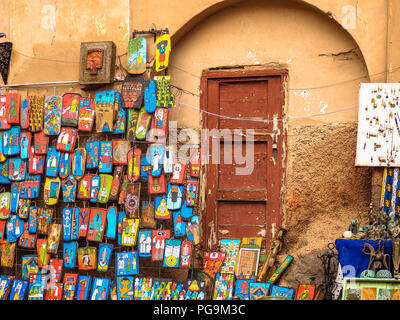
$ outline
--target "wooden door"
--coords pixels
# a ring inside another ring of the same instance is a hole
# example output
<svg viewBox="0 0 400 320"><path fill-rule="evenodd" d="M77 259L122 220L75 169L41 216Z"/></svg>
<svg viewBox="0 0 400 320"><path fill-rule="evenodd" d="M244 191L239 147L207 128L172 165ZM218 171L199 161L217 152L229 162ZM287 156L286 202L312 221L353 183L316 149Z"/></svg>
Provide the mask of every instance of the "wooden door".
<svg viewBox="0 0 400 320"><path fill-rule="evenodd" d="M205 204L202 215L203 246L210 250L216 248L221 238L263 237L262 249L269 248L271 237L281 224L281 198L283 179L282 161L283 157L283 127L282 122L284 99L282 84L287 74L286 70L254 70L252 71L214 71L203 73L201 84L202 95L200 104L202 109L207 111L202 113L203 129L231 130L242 129L244 134L246 129L253 129L254 155L246 164L254 168L249 174L237 175L235 169L239 167L245 167L244 163L237 163L232 155L232 164L226 164L224 158L230 154L225 154L224 142L229 140L228 135L218 141L212 133L208 140L208 158L202 169L206 179ZM219 144L220 158L219 164L214 162L212 148L212 143ZM241 135L242 155L246 153L246 145L245 134Z"/></svg>

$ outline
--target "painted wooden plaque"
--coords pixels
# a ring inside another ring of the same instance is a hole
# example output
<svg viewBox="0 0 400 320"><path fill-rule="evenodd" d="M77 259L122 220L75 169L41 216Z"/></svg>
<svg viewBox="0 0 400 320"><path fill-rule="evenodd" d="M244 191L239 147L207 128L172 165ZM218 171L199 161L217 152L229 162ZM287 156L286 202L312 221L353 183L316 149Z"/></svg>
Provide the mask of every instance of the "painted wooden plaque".
<svg viewBox="0 0 400 320"><path fill-rule="evenodd" d="M100 145L99 164L99 173L111 173L112 169L112 141L100 141Z"/></svg>
<svg viewBox="0 0 400 320"><path fill-rule="evenodd" d="M16 243L4 242L0 244L1 250L1 266L3 267L12 268L14 264L15 255L16 247Z"/></svg>
<svg viewBox="0 0 400 320"><path fill-rule="evenodd" d="M97 254L97 248L95 247L81 247L79 248L78 249L78 266L79 270L95 270L97 265L97 258L96 260Z"/></svg>
<svg viewBox="0 0 400 320"><path fill-rule="evenodd" d="M59 283L61 280L61 274L62 276L64 262L63 259L53 258L52 257L49 261L50 271L51 278L51 282Z"/></svg>
<svg viewBox="0 0 400 320"><path fill-rule="evenodd" d="M71 167L73 176L78 180L81 180L83 177L85 172L86 158L86 149L84 148L76 148L74 152L71 159L72 166Z"/></svg>
<svg viewBox="0 0 400 320"><path fill-rule="evenodd" d="M33 249L35 248L36 240L36 233L30 233L28 229L28 227L26 227L23 232L18 241L18 246L25 249Z"/></svg>
<svg viewBox="0 0 400 320"><path fill-rule="evenodd" d="M151 158L152 170L151 172L152 176L157 177L161 175L162 169L163 158L165 149L164 146L158 145L154 145L154 144L150 146L150 152Z"/></svg>
<svg viewBox="0 0 400 320"><path fill-rule="evenodd" d="M20 196L18 206L18 217L22 219L24 219L28 218L30 205L30 200L28 199L22 199Z"/></svg>
<svg viewBox="0 0 400 320"><path fill-rule="evenodd" d="M165 240L169 238L170 238L170 230L153 230L152 233L152 260L155 261L162 261L164 257Z"/></svg>
<svg viewBox="0 0 400 320"><path fill-rule="evenodd" d="M74 177L74 176L71 175L62 181L62 183L63 201L66 202L74 202L76 201L76 197L77 181Z"/></svg>
<svg viewBox="0 0 400 320"><path fill-rule="evenodd" d="M120 190L118 198L118 204L124 204L125 202L127 191L127 186L130 182L127 175L124 175L122 179L122 184L121 182Z"/></svg>
<svg viewBox="0 0 400 320"><path fill-rule="evenodd" d="M174 96L170 90L170 76L154 76L153 79L155 80L156 84L156 93L157 101L156 106L162 108L172 108L174 105L174 101L175 97Z"/></svg>
<svg viewBox="0 0 400 320"><path fill-rule="evenodd" d="M144 106L147 112L150 113L154 113L156 109L156 101L157 103L156 94L156 84L154 80L150 80L145 88L144 95Z"/></svg>
<svg viewBox="0 0 400 320"><path fill-rule="evenodd" d="M74 212L74 208L68 207L64 207L62 211L63 233L63 240L66 241L77 240L77 237L74 237L75 239L72 238L72 229L74 224L76 230L77 229L78 229L76 218Z"/></svg>
<svg viewBox="0 0 400 320"><path fill-rule="evenodd" d="M61 118L63 107L63 98L60 96L50 96L45 98L44 113L44 133L49 136L57 135L60 133L61 125Z"/></svg>
<svg viewBox="0 0 400 320"><path fill-rule="evenodd" d="M147 113L144 107L142 107L139 112L136 128L135 132L135 136L137 140L143 140L146 138L146 134L147 134L151 123L152 115L152 114Z"/></svg>
<svg viewBox="0 0 400 320"><path fill-rule="evenodd" d="M25 179L27 172L27 160L23 160L20 158L10 158L9 161L9 175L8 177L10 181L20 181L25 180Z"/></svg>
<svg viewBox="0 0 400 320"><path fill-rule="evenodd" d="M0 219L8 219L10 216L11 210L10 212L11 198L11 193L9 192L2 192L4 193L0 193Z"/></svg>
<svg viewBox="0 0 400 320"><path fill-rule="evenodd" d="M130 251L126 252L116 252L115 257L115 272L116 276L135 275L139 273L139 264L138 255L137 251Z"/></svg>
<svg viewBox="0 0 400 320"><path fill-rule="evenodd" d="M166 185L166 181L164 173L160 173L162 174L158 177L155 177L150 174L148 178L148 183L149 193L152 194L164 194L167 192Z"/></svg>
<svg viewBox="0 0 400 320"><path fill-rule="evenodd" d="M123 178L123 174L124 166L116 166L114 170L114 173L112 182L111 187L109 200L118 200L119 192L121 183Z"/></svg>
<svg viewBox="0 0 400 320"><path fill-rule="evenodd" d="M6 107L6 96L4 95L0 95L0 130L7 130L11 128L11 125L7 122Z"/></svg>
<svg viewBox="0 0 400 320"><path fill-rule="evenodd" d="M187 206L192 207L194 207L196 202L198 189L198 181L187 181L186 188L186 200Z"/></svg>
<svg viewBox="0 0 400 320"><path fill-rule="evenodd" d="M201 149L199 148L191 148L190 151L190 167L189 165L190 171L190 175L193 177L199 177L200 173L201 159Z"/></svg>
<svg viewBox="0 0 400 320"><path fill-rule="evenodd" d="M20 110L20 122L21 128L26 130L27 129L29 128L29 116L30 102L28 99L24 99Z"/></svg>
<svg viewBox="0 0 400 320"><path fill-rule="evenodd" d="M44 200L47 205L54 205L58 203L59 194L61 187L61 181L58 177L54 178L46 177L44 188Z"/></svg>
<svg viewBox="0 0 400 320"><path fill-rule="evenodd" d="M141 149L135 148L134 149L130 149L128 153L128 179L133 182L138 181L140 177L141 157Z"/></svg>
<svg viewBox="0 0 400 320"><path fill-rule="evenodd" d="M10 292L11 290L12 284L14 277L14 276L1 275L0 278L0 300L7 300Z"/></svg>
<svg viewBox="0 0 400 320"><path fill-rule="evenodd" d="M171 175L170 182L172 184L183 184L186 176L186 169L187 163L185 159L181 158L176 158L174 164L172 176Z"/></svg>
<svg viewBox="0 0 400 320"><path fill-rule="evenodd" d="M77 192L77 199L84 200L90 200L91 182L92 177L96 176L93 174L85 174L81 180L79 182Z"/></svg>
<svg viewBox="0 0 400 320"><path fill-rule="evenodd" d="M127 193L125 199L125 209L129 216L132 217L138 217L139 215L140 195L141 187L141 183L139 182L137 183L128 183L127 188Z"/></svg>
<svg viewBox="0 0 400 320"><path fill-rule="evenodd" d="M118 244L121 245L122 243L122 236L123 224L123 220L126 216L126 212L122 211L119 211L118 214L118 223L117 228L118 240Z"/></svg>
<svg viewBox="0 0 400 320"><path fill-rule="evenodd" d="M272 285L269 292L269 296L273 296L284 297L289 299L293 299L294 297L295 292L294 288L283 287L283 286Z"/></svg>
<svg viewBox="0 0 400 320"><path fill-rule="evenodd" d="M164 259L163 263L163 267L172 268L177 268L179 267L180 257L181 245L182 241L177 239L166 239L165 242Z"/></svg>
<svg viewBox="0 0 400 320"><path fill-rule="evenodd" d="M184 240L182 243L180 257L180 267L183 268L189 268L191 264L191 260L193 247L193 242L188 240Z"/></svg>
<svg viewBox="0 0 400 320"><path fill-rule="evenodd" d="M100 141L87 141L86 144L87 157L86 158L86 168L89 169L97 168L99 166L100 152Z"/></svg>
<svg viewBox="0 0 400 320"><path fill-rule="evenodd" d="M45 293L44 300L53 301L58 301L62 299L62 296L63 284L59 282L51 282L53 283L48 283L46 288Z"/></svg>
<svg viewBox="0 0 400 320"><path fill-rule="evenodd" d="M107 215L107 226L106 237L109 239L114 239L116 238L117 226L117 208L116 206L112 206L108 208Z"/></svg>
<svg viewBox="0 0 400 320"><path fill-rule="evenodd" d="M61 153L54 147L50 146L48 149L46 160L46 176L49 177L58 177L59 161Z"/></svg>
<svg viewBox="0 0 400 320"><path fill-rule="evenodd" d="M191 220L187 223L186 231L187 239L191 241L193 241L194 245L196 245L200 243L200 225L198 216L192 216Z"/></svg>
<svg viewBox="0 0 400 320"><path fill-rule="evenodd" d="M72 153L64 152L62 154L61 152L61 157L59 163L59 177L63 179L64 179L71 175Z"/></svg>
<svg viewBox="0 0 400 320"><path fill-rule="evenodd" d="M157 196L154 198L154 202L155 210L154 215L155 219L165 220L171 218L171 213L168 208L167 205L167 198L163 196Z"/></svg>
<svg viewBox="0 0 400 320"><path fill-rule="evenodd" d="M99 193L101 180L100 176L93 176L91 179L90 199L90 202L97 202Z"/></svg>
<svg viewBox="0 0 400 320"><path fill-rule="evenodd" d="M62 300L67 300L72 301L70 300L75 300L75 294L77 283L78 278L78 274L66 273L64 274L64 278L63 285L64 283L63 291L63 295Z"/></svg>
<svg viewBox="0 0 400 320"><path fill-rule="evenodd" d="M31 145L32 138L32 134L31 133L26 131L22 131L20 135L20 155L21 159L28 159L29 157Z"/></svg>
<svg viewBox="0 0 400 320"><path fill-rule="evenodd" d="M121 277L116 277L117 281L117 300L134 300L134 294L135 290L134 283L134 277L132 276L119 276Z"/></svg>
<svg viewBox="0 0 400 320"><path fill-rule="evenodd" d="M113 164L118 165L124 165L128 164L128 158L127 156L130 149L130 142L127 140L113 140L112 143L112 160Z"/></svg>
<svg viewBox="0 0 400 320"><path fill-rule="evenodd" d="M38 174L42 174L44 173L45 163L45 156L43 155L36 155L34 152L34 146L31 146L29 155L28 164L28 170L29 174L35 175Z"/></svg>
<svg viewBox="0 0 400 320"><path fill-rule="evenodd" d="M14 279L12 283L12 285L8 300L24 300L26 294L28 290L28 285L29 285L28 281L24 280Z"/></svg>
<svg viewBox="0 0 400 320"><path fill-rule="evenodd" d="M90 208L79 208L79 237L86 237L87 235L88 228L89 222L90 212Z"/></svg>
<svg viewBox="0 0 400 320"><path fill-rule="evenodd" d="M49 264L50 256L49 252L48 254L47 251L47 238L37 238L36 245L36 250L38 257L38 266L41 268Z"/></svg>
<svg viewBox="0 0 400 320"><path fill-rule="evenodd" d="M0 162L4 162L6 161L6 157L4 153L3 146L3 131L0 131L0 141L1 139L0 146Z"/></svg>
<svg viewBox="0 0 400 320"><path fill-rule="evenodd" d="M0 163L0 184L10 184L11 182L8 177L9 175L9 159L8 159L4 162Z"/></svg>
<svg viewBox="0 0 400 320"><path fill-rule="evenodd" d="M100 174L100 186L98 195L97 202L102 203L106 203L108 202L111 190L112 180L113 182L113 176L108 174Z"/></svg>
<svg viewBox="0 0 400 320"><path fill-rule="evenodd" d="M36 274L30 274L29 277L29 283L28 300L36 301L40 301L44 300L44 293L46 285L45 280L45 276L44 276L39 272Z"/></svg>
<svg viewBox="0 0 400 320"><path fill-rule="evenodd" d="M138 253L139 257L151 257L152 236L152 230L140 230L138 236Z"/></svg>
<svg viewBox="0 0 400 320"><path fill-rule="evenodd" d="M72 153L74 151L78 136L78 129L66 127L62 127L57 139L56 149L62 152L68 152Z"/></svg>
<svg viewBox="0 0 400 320"><path fill-rule="evenodd" d="M136 244L138 233L139 223L139 219L124 217L122 220L122 222L121 245L128 246L135 246Z"/></svg>
<svg viewBox="0 0 400 320"><path fill-rule="evenodd" d="M156 72L162 71L168 67L171 48L171 39L168 33L166 33L157 38L156 42L155 43L156 50L155 61L155 68Z"/></svg>
<svg viewBox="0 0 400 320"><path fill-rule="evenodd" d="M89 295L91 286L91 282L92 278L91 276L81 275L78 276L77 287L75 296L75 300L88 300Z"/></svg>
<svg viewBox="0 0 400 320"><path fill-rule="evenodd" d="M16 182L15 182L11 184L10 201L10 212L15 213L16 213L18 208L19 196L20 184ZM4 201L6 200L6 199L2 197L0 198L2 203ZM1 220L1 215L0 218Z"/></svg>
<svg viewBox="0 0 400 320"><path fill-rule="evenodd" d="M207 273L213 280L219 271L221 267L226 256L225 252L215 252L206 251L208 252L204 252L203 263L203 272Z"/></svg>
<svg viewBox="0 0 400 320"><path fill-rule="evenodd" d="M48 239L47 246L47 252L50 253L56 254L57 253L61 237L62 228L62 224L52 223L54 224L50 224L49 229Z"/></svg>
<svg viewBox="0 0 400 320"><path fill-rule="evenodd" d="M78 126L78 130L87 132L91 132L93 128L95 113L95 108L94 99L92 98L82 98L80 99L79 108L79 115Z"/></svg>
<svg viewBox="0 0 400 320"><path fill-rule="evenodd" d="M244 247L240 248L237 260L237 264L235 274L237 278L244 279L249 279L254 278L257 274L260 251L260 248L247 248Z"/></svg>
<svg viewBox="0 0 400 320"><path fill-rule="evenodd" d="M53 216L53 209L51 208L39 208L38 213L38 226L37 233L40 234L48 234L49 228L49 226L52 220Z"/></svg>
<svg viewBox="0 0 400 320"><path fill-rule="evenodd" d="M37 232L38 222L38 218L39 208L36 206L30 206L29 211L28 230L31 233L35 233Z"/></svg>
<svg viewBox="0 0 400 320"><path fill-rule="evenodd" d="M136 140L135 132L139 115L139 110L133 109L126 109L127 111L127 138L129 141L133 141Z"/></svg>
<svg viewBox="0 0 400 320"><path fill-rule="evenodd" d="M75 268L76 266L76 260L78 247L78 243L76 241L66 242L67 241L63 242L63 253L64 267L67 268Z"/></svg>
<svg viewBox="0 0 400 320"><path fill-rule="evenodd" d="M118 114L114 124L113 131L114 134L119 134L124 133L126 132L127 114L127 109L120 107L118 111Z"/></svg>
<svg viewBox="0 0 400 320"><path fill-rule="evenodd" d="M221 251L226 253L226 257L221 267L220 272L226 274L224 273L234 274L237 260L239 253L241 241L241 239L220 239L220 249Z"/></svg>
<svg viewBox="0 0 400 320"><path fill-rule="evenodd" d="M89 226L87 236L87 240L93 241L100 242L102 241L105 230L106 219L107 215L107 211L106 209L98 208L91 208L90 216L89 221Z"/></svg>
<svg viewBox="0 0 400 320"><path fill-rule="evenodd" d="M165 108L157 108L154 113L154 115L152 119L151 125L147 140L150 142L154 142L165 143L167 138L168 132L168 122L169 110Z"/></svg>
<svg viewBox="0 0 400 320"><path fill-rule="evenodd" d="M64 126L69 126L76 127L78 126L79 108L80 100L82 96L80 94L74 93L65 93L62 97L62 102L61 125Z"/></svg>
<svg viewBox="0 0 400 320"><path fill-rule="evenodd" d="M174 231L174 236L177 237L184 237L186 234L186 223L182 218L180 211L176 211L176 210L171 213L173 213Z"/></svg>
<svg viewBox="0 0 400 320"><path fill-rule="evenodd" d="M6 119L9 124L18 124L20 119L20 110L21 98L19 93L7 93L6 96L6 111L5 109L6 115Z"/></svg>
<svg viewBox="0 0 400 320"><path fill-rule="evenodd" d="M114 246L112 244L100 243L99 245L99 249L97 266L97 270L103 272L107 272L109 269L109 267L112 255L113 249Z"/></svg>
<svg viewBox="0 0 400 320"><path fill-rule="evenodd" d="M19 155L20 153L20 135L21 131L19 126L15 126L8 129L10 130L3 131L3 151L4 155L9 156Z"/></svg>
<svg viewBox="0 0 400 320"><path fill-rule="evenodd" d="M126 63L128 73L133 74L143 74L146 70L147 49L146 44L146 37L138 37L129 40L128 44L127 61L127 65Z"/></svg>
<svg viewBox="0 0 400 320"><path fill-rule="evenodd" d="M187 206L187 204L186 200L184 200L182 205L179 211L181 215L183 220L186 221L190 221L193 215L193 209L195 208Z"/></svg>
<svg viewBox="0 0 400 320"><path fill-rule="evenodd" d="M111 279L101 278L93 278L92 285L90 300L108 300Z"/></svg>
<svg viewBox="0 0 400 320"><path fill-rule="evenodd" d="M182 205L183 191L183 186L172 184L168 184L167 206L169 210L176 210L180 209Z"/></svg>
<svg viewBox="0 0 400 320"><path fill-rule="evenodd" d="M154 217L155 213L154 203L151 201L143 201L142 204L141 217L140 224L140 228L149 228L153 229L156 228L156 222Z"/></svg>
<svg viewBox="0 0 400 320"><path fill-rule="evenodd" d="M113 127L114 115L114 111L115 89L104 91L100 91L96 92L95 100L96 126L96 132L101 133L105 133L112 132Z"/></svg>
<svg viewBox="0 0 400 320"><path fill-rule="evenodd" d="M122 85L121 94L123 103L123 107L128 109L132 108L136 109L140 109L143 99L145 83L144 79L142 75L132 75L128 74L125 78Z"/></svg>
<svg viewBox="0 0 400 320"><path fill-rule="evenodd" d="M29 105L29 131L34 132L39 132L43 130L44 124L44 105L45 97L44 95L36 94L30 94L28 95Z"/></svg>

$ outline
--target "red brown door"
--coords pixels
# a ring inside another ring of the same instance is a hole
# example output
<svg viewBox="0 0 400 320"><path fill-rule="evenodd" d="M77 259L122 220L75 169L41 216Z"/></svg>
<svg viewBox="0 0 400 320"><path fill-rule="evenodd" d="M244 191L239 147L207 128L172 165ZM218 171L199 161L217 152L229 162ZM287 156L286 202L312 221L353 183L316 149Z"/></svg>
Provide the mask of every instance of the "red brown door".
<svg viewBox="0 0 400 320"><path fill-rule="evenodd" d="M281 119L284 102L282 84L287 70L254 70L252 71L212 71L203 74L201 84L202 93L201 100L201 108L207 112L203 112L203 129L213 130L208 141L208 159L202 170L206 174L205 205L202 215L203 244L210 250L216 248L221 238L263 237L262 248L268 248L272 234L281 224L281 189L283 177L282 162L283 127ZM243 159L235 158L233 143L231 150L225 144L234 138L228 134L236 129L242 129L243 136L236 134L237 146L241 143ZM246 157L246 145L250 142L254 143L254 156ZM246 129L254 129L253 137L248 134L246 143ZM238 174L237 169L247 167L247 173ZM219 150L220 161L216 161L216 150ZM216 132L221 132L220 139L216 139Z"/></svg>

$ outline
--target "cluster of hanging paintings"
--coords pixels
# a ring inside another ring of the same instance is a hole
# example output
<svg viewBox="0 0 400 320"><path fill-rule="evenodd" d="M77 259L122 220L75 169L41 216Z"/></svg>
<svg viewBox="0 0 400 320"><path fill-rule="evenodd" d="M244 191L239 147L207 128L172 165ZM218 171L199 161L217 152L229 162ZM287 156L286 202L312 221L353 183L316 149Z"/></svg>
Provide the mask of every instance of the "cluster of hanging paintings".
<svg viewBox="0 0 400 320"><path fill-rule="evenodd" d="M167 145L169 111L174 106L174 97L170 89L170 77L158 75L146 82L142 74L146 71L146 38L133 38L128 45L127 75L120 90L112 89L96 92L93 98L84 97L78 93L66 93L61 96L48 96L33 94L23 97L18 91L0 96L0 262L3 272L0 281L0 299L58 300L157 299L204 299L204 282L195 280L185 282L141 276L139 268L140 259L156 262L162 268L190 268L193 248L200 242L199 221L194 209L197 203L199 183L201 148L192 148L187 158L177 158L175 146ZM167 33L156 40L156 71L162 71L168 66L170 39ZM90 271L103 272L105 277L90 276ZM16 265L21 266L19 274L12 273ZM111 268L115 277L108 276Z"/></svg>
<svg viewBox="0 0 400 320"><path fill-rule="evenodd" d="M257 277L262 238L244 238L240 239L220 239L220 250L213 252L205 252L203 262L203 270L214 282L213 290L211 300L229 300L233 299L242 300L256 300L263 297L272 296L283 297L289 299L301 299L296 294L296 289L275 285L276 282L279 277L292 261L293 257L289 255L286 258L275 271L267 282L257 282ZM314 285L310 285L313 289L315 291Z"/></svg>

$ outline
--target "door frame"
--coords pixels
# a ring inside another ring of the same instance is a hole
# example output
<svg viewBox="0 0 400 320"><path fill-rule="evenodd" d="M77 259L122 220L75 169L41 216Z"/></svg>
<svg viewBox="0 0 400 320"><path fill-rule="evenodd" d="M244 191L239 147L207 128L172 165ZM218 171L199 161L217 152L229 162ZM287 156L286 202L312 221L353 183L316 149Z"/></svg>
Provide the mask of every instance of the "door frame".
<svg viewBox="0 0 400 320"><path fill-rule="evenodd" d="M277 170L274 170L274 174L269 176L278 183L269 189L267 195L266 226L274 226L273 230L265 230L266 250L268 250L271 242L271 238L277 233L283 222L284 198L285 193L283 188L286 184L286 172L287 150L286 146L287 144L286 125L281 121L276 121L280 133L277 138L278 149L273 153L274 159L268 159L268 163L272 163L276 159ZM278 104L280 107L278 111L278 119L283 119L285 114L285 85L288 75L288 69L229 69L227 70L209 70L203 71L200 82L200 109L206 112L201 112L201 129L208 129L208 118L215 116L206 114L209 110L207 101L208 99L208 82L211 80L219 80L237 78L252 78L248 80L253 80L258 77L262 78L269 77L279 77L281 92L274 103ZM200 203L201 223L201 245L206 250L214 250L218 247L215 221L217 206L215 206L213 214L207 214L208 204L207 196L208 190L208 174L216 174L215 170L218 165L209 166L203 162L201 168L202 185ZM272 131L274 123L270 122L267 128ZM278 208L278 212L271 212L273 207ZM208 141L208 146L210 146L211 141ZM272 141L272 137L268 142Z"/></svg>

